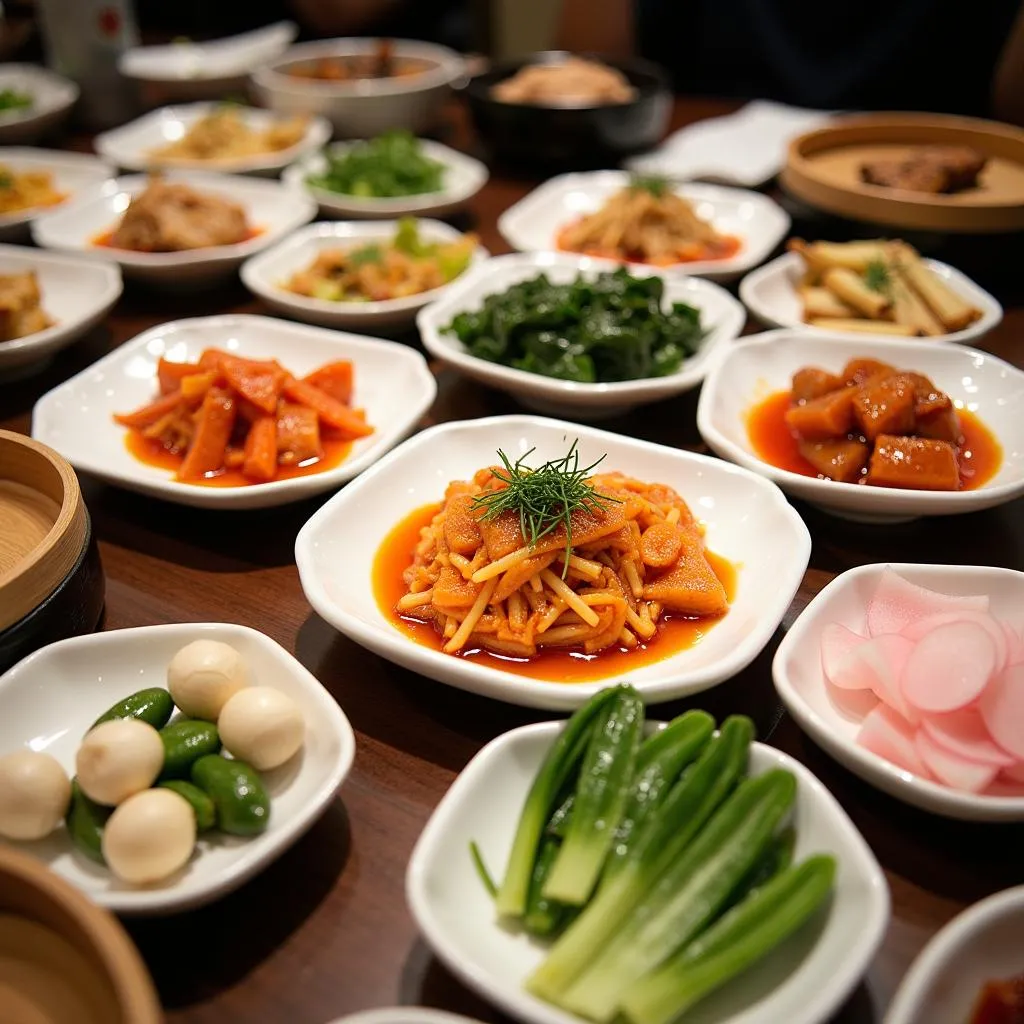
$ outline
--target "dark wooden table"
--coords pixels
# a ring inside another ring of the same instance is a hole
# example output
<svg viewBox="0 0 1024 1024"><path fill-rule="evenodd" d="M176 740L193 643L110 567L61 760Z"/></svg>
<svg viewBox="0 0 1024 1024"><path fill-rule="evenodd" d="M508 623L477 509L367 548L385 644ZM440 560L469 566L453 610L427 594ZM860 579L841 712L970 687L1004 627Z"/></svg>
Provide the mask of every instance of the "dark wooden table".
<svg viewBox="0 0 1024 1024"><path fill-rule="evenodd" d="M179 1024L321 1024L353 1011L399 1003L433 1005L493 1021L501 1016L447 973L422 942L404 901L404 870L415 839L451 781L483 744L508 729L546 716L457 691L394 667L340 636L309 609L293 560L293 539L323 498L260 513L201 511L163 503L84 479L82 484L100 541L108 585L103 629L182 621L234 621L262 630L291 650L337 699L358 734L355 765L337 800L304 838L258 877L232 895L194 913L127 922L156 979L169 1021ZM743 674L691 702L715 713L744 712L756 719L761 737L801 759L832 790L866 837L886 871L892 889L893 917L883 947L837 1022L877 1022L911 960L933 933L970 902L1024 880L1024 827L966 825L921 813L863 784L813 745L780 710L769 675L778 636ZM991 511L884 527L855 526L799 504L813 536L812 562L782 628L787 628L811 597L838 572L866 562L889 560L1024 566L1024 500ZM144 329L172 318L229 311L267 313L238 284L213 293L172 297L130 286L107 322L36 377L0 387L0 426L28 432L33 402L50 388ZM1006 262L1007 241L992 239L963 249L963 257L991 270L981 278L1008 307L1004 322L983 341L983 348L1024 366L1024 298ZM610 429L676 447L705 451L695 426L695 394L608 423ZM436 367L440 394L424 424L515 410L511 400ZM493 253L507 251L495 228L498 215L536 183L497 174L472 204L466 220ZM730 109L710 102L680 101L675 112L675 126ZM459 111L453 111L449 134L458 145L469 143Z"/></svg>

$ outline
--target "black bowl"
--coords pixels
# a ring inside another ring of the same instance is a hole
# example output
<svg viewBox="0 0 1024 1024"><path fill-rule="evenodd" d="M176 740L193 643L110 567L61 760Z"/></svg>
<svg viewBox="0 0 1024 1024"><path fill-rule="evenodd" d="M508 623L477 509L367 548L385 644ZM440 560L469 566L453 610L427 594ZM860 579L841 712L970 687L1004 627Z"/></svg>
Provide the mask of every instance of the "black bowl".
<svg viewBox="0 0 1024 1024"><path fill-rule="evenodd" d="M637 92L634 100L619 104L559 107L506 103L493 97L492 87L528 65L563 62L568 54L554 50L492 66L488 71L472 78L463 89L476 132L491 156L499 161L530 168L586 169L617 164L622 158L651 147L660 141L667 127L671 111L671 95L666 74L655 65L638 59L620 60L597 55L592 58L621 71Z"/></svg>
<svg viewBox="0 0 1024 1024"><path fill-rule="evenodd" d="M105 584L96 537L92 529L91 520L86 512L85 542L75 564L64 579L48 597L22 618L0 633L0 674L37 649L59 640L94 631L102 613L105 597Z"/></svg>

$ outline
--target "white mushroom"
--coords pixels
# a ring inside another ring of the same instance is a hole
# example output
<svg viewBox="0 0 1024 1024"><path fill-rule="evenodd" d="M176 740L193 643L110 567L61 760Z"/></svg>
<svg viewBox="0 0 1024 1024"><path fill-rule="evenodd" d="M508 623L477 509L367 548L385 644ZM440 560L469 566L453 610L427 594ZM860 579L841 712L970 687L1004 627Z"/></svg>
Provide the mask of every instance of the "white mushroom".
<svg viewBox="0 0 1024 1024"><path fill-rule="evenodd" d="M279 766L292 757L300 748L304 742L305 724L301 711L294 701L283 693L270 687L260 686L243 689L230 698L224 706L218 721L218 729L224 748L235 757L248 763L258 770L268 770Z"/></svg>
<svg viewBox="0 0 1024 1024"><path fill-rule="evenodd" d="M226 643L202 638L189 644L175 654L168 667L168 687L175 704L189 717L216 722L224 705L231 696L248 684L248 673L245 663L238 651Z"/></svg>
<svg viewBox="0 0 1024 1024"><path fill-rule="evenodd" d="M157 730L146 722L136 719L117 719L100 724L89 731L80 745L76 758L76 771L79 784L86 796L101 804L117 805L132 795L150 787L162 769L164 760L164 745Z"/></svg>
<svg viewBox="0 0 1024 1024"><path fill-rule="evenodd" d="M183 797L169 789L155 788L138 793L121 803L106 822L102 840L102 852L107 865L120 879L133 884L144 885L162 880L181 868L191 856L196 840L196 825L194 811Z"/></svg>
<svg viewBox="0 0 1024 1024"><path fill-rule="evenodd" d="M0 758L0 836L18 840L34 840L48 835L60 822L67 811L71 794L70 780L61 765L52 755L23 748Z"/></svg>

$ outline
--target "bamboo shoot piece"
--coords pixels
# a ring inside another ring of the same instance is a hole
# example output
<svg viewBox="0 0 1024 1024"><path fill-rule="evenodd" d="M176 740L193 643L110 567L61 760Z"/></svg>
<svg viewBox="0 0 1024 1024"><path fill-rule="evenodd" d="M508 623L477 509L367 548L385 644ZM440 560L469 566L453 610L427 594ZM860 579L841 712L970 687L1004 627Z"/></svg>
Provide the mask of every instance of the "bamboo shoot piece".
<svg viewBox="0 0 1024 1024"><path fill-rule="evenodd" d="M800 239L792 239L787 245L788 250L799 253L809 265L820 270L838 267L862 273L872 263L883 260L885 256L885 248L882 240L859 241L846 243L816 242L809 244Z"/></svg>
<svg viewBox="0 0 1024 1024"><path fill-rule="evenodd" d="M932 311L949 333L962 330L982 316L982 311L968 303L947 286L945 282L926 265L915 250L903 244L898 250L900 269L908 281Z"/></svg>
<svg viewBox="0 0 1024 1024"><path fill-rule="evenodd" d="M808 321L819 317L848 318L856 317L856 311L836 296L830 289L823 287L807 287L799 289L803 304L803 320Z"/></svg>
<svg viewBox="0 0 1024 1024"><path fill-rule="evenodd" d="M819 317L810 321L810 325L826 330L844 332L852 332L870 334L880 334L905 337L914 337L914 330L904 324L878 320Z"/></svg>
<svg viewBox="0 0 1024 1024"><path fill-rule="evenodd" d="M891 262L887 265L893 305L892 312L894 323L903 324L913 329L914 334L932 337L946 334L945 329L916 291L911 286L898 263Z"/></svg>
<svg viewBox="0 0 1024 1024"><path fill-rule="evenodd" d="M873 319L880 319L888 313L892 305L891 300L884 293L870 289L861 275L847 268L832 268L825 273L823 279L826 286L842 301L863 315Z"/></svg>

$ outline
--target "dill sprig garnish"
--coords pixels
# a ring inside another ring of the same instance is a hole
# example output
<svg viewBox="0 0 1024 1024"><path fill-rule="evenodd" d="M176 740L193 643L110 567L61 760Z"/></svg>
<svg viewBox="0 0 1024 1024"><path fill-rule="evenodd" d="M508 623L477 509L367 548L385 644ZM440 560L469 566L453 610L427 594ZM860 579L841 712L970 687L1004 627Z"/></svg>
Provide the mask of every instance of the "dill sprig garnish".
<svg viewBox="0 0 1024 1024"><path fill-rule="evenodd" d="M866 288L881 293L890 293L892 285L892 276L888 266L883 260L872 260L865 268L864 277Z"/></svg>
<svg viewBox="0 0 1024 1024"><path fill-rule="evenodd" d="M566 539L562 578L566 576L573 544L572 531L573 512L584 511L595 514L611 503L620 503L620 499L598 492L588 481L589 474L605 459L604 455L589 465L581 467L578 449L578 440L574 440L567 454L559 459L551 460L536 468L528 467L524 462L536 449L530 449L513 463L501 449L497 453L505 469L493 469L495 477L506 485L503 489L482 493L473 498L471 509L484 511L478 518L485 520L493 519L508 511L518 513L522 534L528 545L534 547L546 536L564 524Z"/></svg>
<svg viewBox="0 0 1024 1024"><path fill-rule="evenodd" d="M629 182L630 191L647 191L656 198L661 198L671 190L672 184L668 178L655 175L632 175Z"/></svg>

